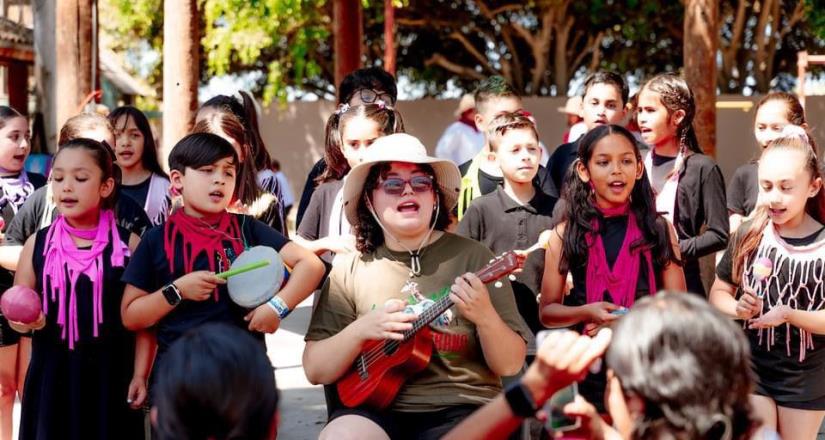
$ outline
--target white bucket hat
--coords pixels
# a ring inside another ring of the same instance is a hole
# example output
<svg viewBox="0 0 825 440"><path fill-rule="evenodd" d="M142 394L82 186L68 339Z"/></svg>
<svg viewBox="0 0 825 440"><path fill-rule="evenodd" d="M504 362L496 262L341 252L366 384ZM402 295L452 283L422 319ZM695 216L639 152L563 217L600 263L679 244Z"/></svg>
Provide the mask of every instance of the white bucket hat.
<svg viewBox="0 0 825 440"><path fill-rule="evenodd" d="M575 96L568 98L564 107L557 107L558 112L568 114L577 115L581 116L583 99L581 96Z"/></svg>
<svg viewBox="0 0 825 440"><path fill-rule="evenodd" d="M439 186L443 198L448 209L452 210L457 202L460 189L461 177L458 167L451 161L428 156L425 146L415 137L401 132L379 138L365 150L363 161L352 169L346 177L343 192L343 203L346 217L350 224L354 225L358 222L357 213L358 203L362 196L365 181L372 167L380 163L393 162L401 162L417 164L427 164L434 169L434 183Z"/></svg>

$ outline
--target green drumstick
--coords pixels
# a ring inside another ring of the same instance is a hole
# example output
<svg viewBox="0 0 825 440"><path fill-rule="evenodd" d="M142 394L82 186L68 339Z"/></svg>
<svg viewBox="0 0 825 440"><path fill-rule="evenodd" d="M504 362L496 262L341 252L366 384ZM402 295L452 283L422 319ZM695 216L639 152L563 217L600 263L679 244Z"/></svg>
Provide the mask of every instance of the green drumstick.
<svg viewBox="0 0 825 440"><path fill-rule="evenodd" d="M270 264L270 260L259 260L261 261L251 263L234 269L216 274L216 276L226 279L230 277L244 273L253 270L266 266Z"/></svg>

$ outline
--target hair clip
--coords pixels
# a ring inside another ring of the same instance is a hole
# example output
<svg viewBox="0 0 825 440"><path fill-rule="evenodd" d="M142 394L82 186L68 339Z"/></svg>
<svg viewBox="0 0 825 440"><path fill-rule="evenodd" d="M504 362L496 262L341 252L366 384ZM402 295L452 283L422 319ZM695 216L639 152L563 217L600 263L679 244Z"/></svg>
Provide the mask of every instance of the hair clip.
<svg viewBox="0 0 825 440"><path fill-rule="evenodd" d="M344 103L339 105L335 112L335 114L340 116L341 114L345 113L350 109L350 105L348 103Z"/></svg>

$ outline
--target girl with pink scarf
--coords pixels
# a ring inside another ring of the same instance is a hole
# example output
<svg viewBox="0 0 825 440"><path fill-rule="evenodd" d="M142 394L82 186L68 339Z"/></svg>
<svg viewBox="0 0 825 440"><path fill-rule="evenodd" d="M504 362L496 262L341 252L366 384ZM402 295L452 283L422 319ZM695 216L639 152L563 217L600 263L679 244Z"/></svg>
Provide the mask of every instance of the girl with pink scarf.
<svg viewBox="0 0 825 440"><path fill-rule="evenodd" d="M120 279L132 249L137 245L138 237L116 225L112 209L114 185L112 155L101 143L87 139L77 139L63 145L56 156L52 173L52 190L60 215L51 225L29 238L24 246L14 284L32 288L41 295L42 315L32 324L11 323L19 331L33 331L32 351L21 415L19 439L137 439L143 437L143 413L129 407L127 399L141 401L145 398L145 379L149 363L147 359L135 359L136 345L147 339L125 329L120 318L120 304L125 286Z"/></svg>
<svg viewBox="0 0 825 440"><path fill-rule="evenodd" d="M590 334L615 320L640 297L650 295L662 289L685 291L685 280L681 265L678 243L670 223L656 212L654 195L645 174L640 152L632 134L620 126L606 125L591 130L581 140L573 172L568 173L562 198L566 204L561 222L554 228L546 254L540 304L540 319L548 327L573 327ZM579 387L581 394L603 412L603 397L606 380L602 373L590 375ZM572 289L565 293L568 274L572 275Z"/></svg>

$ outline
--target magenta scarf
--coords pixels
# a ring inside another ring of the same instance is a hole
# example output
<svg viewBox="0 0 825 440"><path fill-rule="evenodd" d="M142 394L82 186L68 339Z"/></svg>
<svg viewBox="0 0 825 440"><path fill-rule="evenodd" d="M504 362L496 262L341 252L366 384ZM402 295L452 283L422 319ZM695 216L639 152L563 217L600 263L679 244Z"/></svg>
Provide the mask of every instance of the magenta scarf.
<svg viewBox="0 0 825 440"><path fill-rule="evenodd" d="M619 208L606 210L598 208L605 217L628 215L627 230L618 256L611 270L607 261L606 253L601 235L599 231L599 219L593 219L593 232L587 234L587 242L590 249L588 256L586 278L586 295L587 303L599 302L604 300L604 292L608 291L615 304L624 307L630 307L634 304L640 265L640 255L644 255L647 264L648 282L650 292L656 292L655 275L652 264L651 253L649 249L645 249L640 252L631 252L631 245L642 238L642 233L638 226L635 216L629 209L629 204Z"/></svg>
<svg viewBox="0 0 825 440"><path fill-rule="evenodd" d="M111 267L124 267L125 257L129 256L128 246L120 239L113 212L109 210L100 211L99 223L95 229L81 230L71 227L62 215L53 222L47 234L44 252L45 260L42 283L45 290L49 278L51 282L50 295L43 295L43 313L48 313L49 302L56 302L58 307L57 324L61 327L63 340L68 339L69 348L73 350L75 342L79 339L76 292L75 287L80 274L86 275L91 281L93 288L93 335L98 338L98 324L103 323L103 306L102 302L104 265L103 254L111 238L112 244ZM92 240L91 249L78 249L71 236L86 240Z"/></svg>

